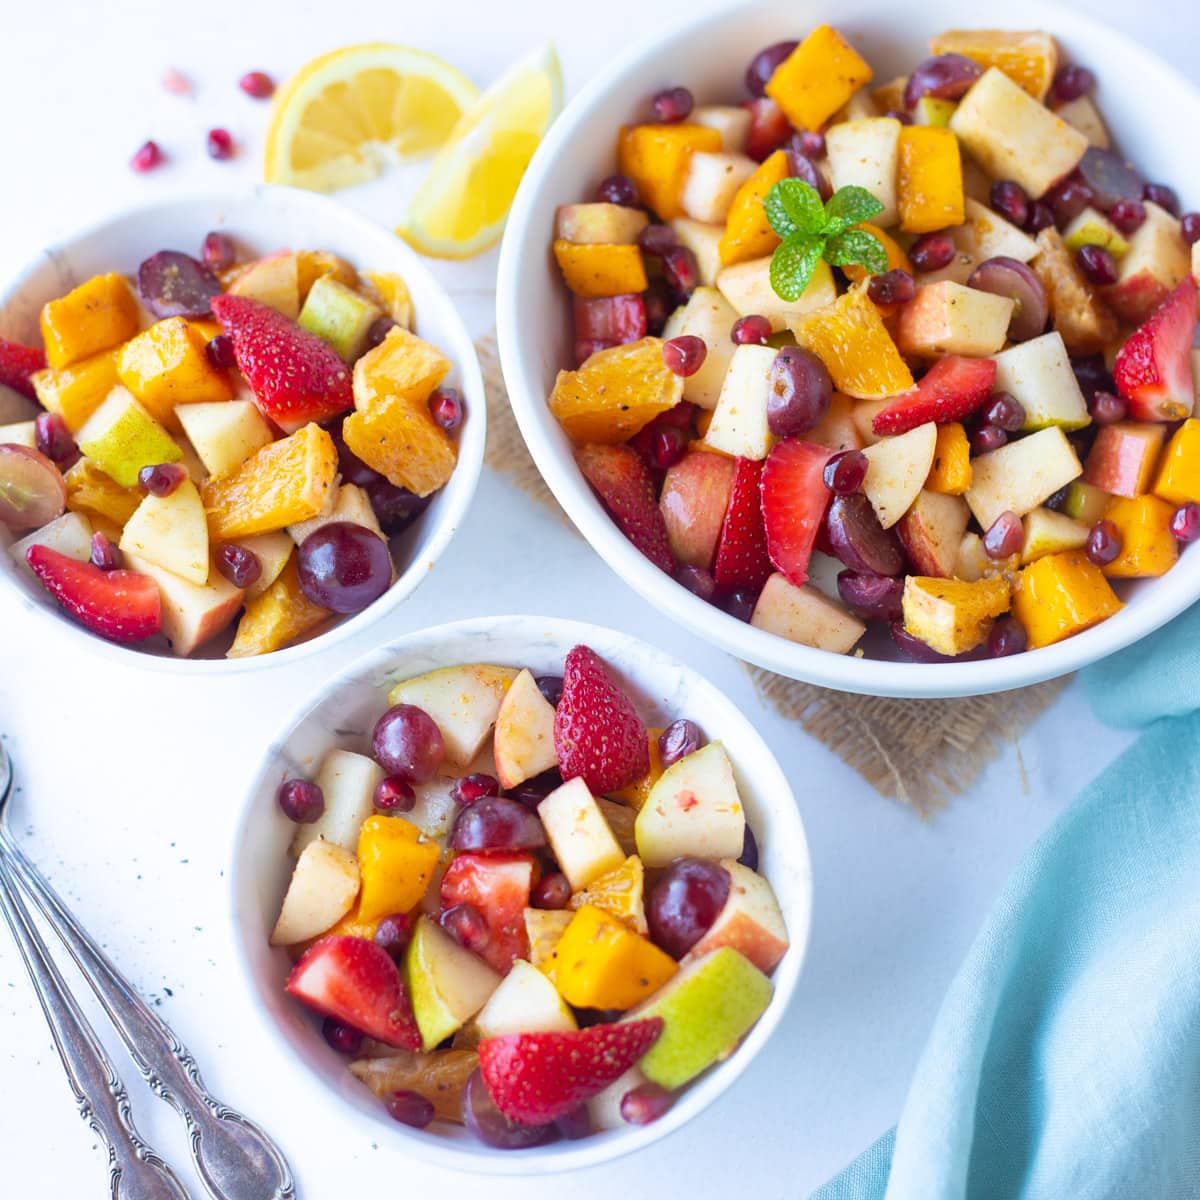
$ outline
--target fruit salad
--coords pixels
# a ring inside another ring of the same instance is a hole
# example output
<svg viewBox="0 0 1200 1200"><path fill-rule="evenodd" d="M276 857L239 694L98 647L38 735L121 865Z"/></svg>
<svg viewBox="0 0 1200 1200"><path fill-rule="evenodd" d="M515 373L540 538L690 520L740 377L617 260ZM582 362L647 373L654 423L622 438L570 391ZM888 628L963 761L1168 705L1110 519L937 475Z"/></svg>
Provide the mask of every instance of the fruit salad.
<svg viewBox="0 0 1200 1200"><path fill-rule="evenodd" d="M0 340L0 530L17 569L82 624L103 638L182 656L224 652L231 658L265 654L319 634L341 615L360 612L387 591L403 563L398 535L417 517L454 471L464 401L445 381L452 364L440 350L414 334L411 296L399 275L363 272L333 253L302 250L245 259L228 233L207 236L199 258L168 249L142 261L133 280L115 272L97 276L45 304L40 315L41 347Z"/></svg>
<svg viewBox="0 0 1200 1200"><path fill-rule="evenodd" d="M286 992L324 1019L323 1034L397 1121L422 1129L436 1120L463 1124L491 1147L518 1149L652 1121L667 1111L681 1088L732 1053L772 1000L771 973L788 949L788 932L771 884L758 871L758 852L728 754L685 716L662 728L648 728L633 699L595 651L581 644L567 653L561 677L487 663L447 667L394 684L366 745L330 750L312 778L284 778L276 800L296 829L289 845L294 867L270 941L294 956Z"/></svg>
<svg viewBox="0 0 1200 1200"><path fill-rule="evenodd" d="M616 524L649 560L694 594L764 631L817 649L937 662L1048 647L1118 613L1127 581L1163 575L1200 531L1200 421L1192 416L1200 375L1196 345L1200 212L1185 213L1169 185L1147 181L1112 143L1097 100L1097 80L1045 31L954 30L938 35L908 76L882 80L843 34L824 24L800 39L767 45L745 68L745 93L697 98L684 86L660 91L616 134L616 168L586 201L557 209L552 250L571 298L575 363L559 373L547 403L572 445L578 467Z"/></svg>

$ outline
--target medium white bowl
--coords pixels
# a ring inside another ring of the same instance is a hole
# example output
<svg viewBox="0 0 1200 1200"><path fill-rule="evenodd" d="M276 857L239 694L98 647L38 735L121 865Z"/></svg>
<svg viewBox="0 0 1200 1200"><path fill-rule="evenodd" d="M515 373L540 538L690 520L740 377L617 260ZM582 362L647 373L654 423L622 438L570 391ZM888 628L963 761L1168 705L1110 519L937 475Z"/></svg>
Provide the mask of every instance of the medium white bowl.
<svg viewBox="0 0 1200 1200"><path fill-rule="evenodd" d="M296 1072L298 1086L321 1084L313 1109L344 1121L345 1136L368 1139L380 1149L463 1170L496 1174L539 1174L598 1164L657 1141L699 1113L727 1088L762 1049L781 1020L795 991L808 943L812 886L806 837L788 780L752 722L701 675L629 635L587 624L534 616L499 616L449 624L404 636L364 657L326 685L271 745L247 798L232 845L230 877L234 941L247 983L248 1003L233 1019L260 1020L277 1052L272 1070ZM395 681L445 665L483 661L530 668L536 673L559 673L567 650L584 642L602 656L632 691L645 718L667 721L686 716L698 722L708 737L722 740L732 759L748 819L759 841L761 869L775 888L792 943L773 975L775 991L769 1007L735 1053L686 1088L668 1114L650 1125L600 1133L578 1142L565 1141L521 1152L503 1152L485 1146L464 1129L438 1124L425 1133L398 1125L323 1039L318 1022L282 990L291 965L286 953L267 944L292 870L287 848L295 829L276 804L277 787L286 776L312 774L325 752L335 747L367 752L373 724L386 707L386 695ZM324 1145L339 1135L325 1132Z"/></svg>
<svg viewBox="0 0 1200 1200"><path fill-rule="evenodd" d="M525 175L508 222L499 266L498 330L501 359L512 407L531 454L559 502L599 555L649 602L678 623L745 660L787 676L842 690L878 695L944 697L1001 691L1062 675L1119 650L1158 628L1200 598L1200 552L1187 552L1167 575L1122 587L1126 609L1100 625L1057 645L999 660L945 664L901 662L885 636L867 642L867 657L841 656L804 647L751 627L691 594L641 556L609 517L572 460L571 445L545 404L558 369L572 365L570 305L550 250L555 207L588 198L597 182L614 170L618 127L644 116L647 98L666 85L684 84L703 102L734 102L745 95L742 73L755 52L773 41L800 36L826 20L845 32L871 63L880 81L907 72L926 55L929 36L946 29L981 25L979 8L965 0L933 0L901 10L885 0L818 0L799 6L789 0L763 0L716 13L626 54L584 88L554 124ZM1200 158L1180 152L1179 130L1200 127L1200 95L1179 74L1147 51L1078 12L1041 0L1013 0L1005 5L999 22L1007 28L1048 29L1060 38L1068 54L1097 71L1100 104L1118 143L1147 177L1171 183L1193 207L1200 203Z"/></svg>
<svg viewBox="0 0 1200 1200"><path fill-rule="evenodd" d="M134 209L89 227L42 251L0 294L0 336L40 345L38 318L42 305L95 274L115 270L131 274L149 254L168 247L196 254L208 230L227 230L246 253L262 254L279 249L325 249L342 256L359 269L399 273L412 292L417 332L440 348L454 364L448 379L465 397L466 418L458 433L458 463L450 480L413 524L390 541L400 575L388 591L362 612L341 618L311 639L265 656L224 659L232 631L203 647L195 658L177 658L160 645L152 649L112 643L90 632L67 616L44 589L18 571L7 553L0 553L0 585L17 589L25 607L56 622L61 634L96 652L142 666L201 675L268 669L326 649L394 612L429 573L467 513L482 467L486 435L486 404L482 378L473 343L450 298L418 256L391 233L326 197L295 189L260 185L236 192L185 196Z"/></svg>

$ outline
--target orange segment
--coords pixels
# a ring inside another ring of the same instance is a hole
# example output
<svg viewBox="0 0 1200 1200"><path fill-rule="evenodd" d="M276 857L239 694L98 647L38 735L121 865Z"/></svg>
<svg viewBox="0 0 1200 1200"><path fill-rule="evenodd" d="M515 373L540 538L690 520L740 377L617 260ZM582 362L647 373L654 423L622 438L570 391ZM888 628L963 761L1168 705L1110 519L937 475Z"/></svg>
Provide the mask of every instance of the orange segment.
<svg viewBox="0 0 1200 1200"><path fill-rule="evenodd" d="M644 907L644 869L641 859L631 854L621 866L599 877L585 888L571 896L567 906L575 911L585 904L591 904L618 918L635 931L644 935L648 930Z"/></svg>
<svg viewBox="0 0 1200 1200"><path fill-rule="evenodd" d="M297 560L294 554L282 573L266 591L248 603L239 623L233 644L226 655L231 658L255 656L275 651L316 628L331 614L308 599L300 589Z"/></svg>
<svg viewBox="0 0 1200 1200"><path fill-rule="evenodd" d="M118 382L117 361L118 349L108 349L59 370L47 368L35 373L32 380L38 399L48 411L58 413L73 432L79 430Z"/></svg>
<svg viewBox="0 0 1200 1200"><path fill-rule="evenodd" d="M298 294L299 301L302 306L315 280L329 273L339 282L350 288L357 288L360 282L356 271L353 266L344 259L328 251L299 250L295 253Z"/></svg>
<svg viewBox="0 0 1200 1200"><path fill-rule="evenodd" d="M679 198L693 152L720 152L722 144L720 133L715 129L699 125L681 123L677 124L652 124L622 127L618 143L619 170L634 180L640 197L663 221L684 215Z"/></svg>
<svg viewBox="0 0 1200 1200"><path fill-rule="evenodd" d="M85 458L81 458L64 476L67 492L66 508L92 516L100 515L119 527L123 527L144 498L137 489L123 487Z"/></svg>
<svg viewBox="0 0 1200 1200"><path fill-rule="evenodd" d="M883 246L887 256L889 271L899 269L912 274L914 269L908 255L895 239L879 227L871 223L863 222L856 227L874 236ZM847 264L840 269L852 283L858 283L867 278L869 274L864 267L858 264Z"/></svg>
<svg viewBox="0 0 1200 1200"><path fill-rule="evenodd" d="M741 185L735 195L726 220L726 228L718 246L722 264L727 265L762 257L773 252L780 240L769 224L764 207L764 200L774 186L790 174L786 151L781 150L771 153Z"/></svg>
<svg viewBox="0 0 1200 1200"><path fill-rule="evenodd" d="M455 444L433 420L426 403L404 395L381 395L370 401L366 410L353 412L343 423L342 431L347 447L370 467L387 477L390 482L424 497L446 484L453 472L457 456Z"/></svg>
<svg viewBox="0 0 1200 1200"><path fill-rule="evenodd" d="M1037 100L1043 101L1058 67L1059 55L1056 41L1050 34L1040 31L1025 31L981 30L950 30L933 38L930 44L931 55L958 53L972 59L984 68L997 67Z"/></svg>

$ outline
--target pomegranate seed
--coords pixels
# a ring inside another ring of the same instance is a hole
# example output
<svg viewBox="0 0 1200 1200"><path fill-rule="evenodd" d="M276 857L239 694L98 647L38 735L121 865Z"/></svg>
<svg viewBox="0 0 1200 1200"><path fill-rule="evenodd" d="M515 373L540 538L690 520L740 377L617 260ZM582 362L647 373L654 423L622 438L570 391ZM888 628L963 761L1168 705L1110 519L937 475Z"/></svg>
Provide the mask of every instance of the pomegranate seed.
<svg viewBox="0 0 1200 1200"><path fill-rule="evenodd" d="M645 254L661 258L677 244L677 239L674 231L669 225L653 223L643 229L638 239L639 246Z"/></svg>
<svg viewBox="0 0 1200 1200"><path fill-rule="evenodd" d="M1153 183L1149 183L1144 186L1143 199L1154 203L1174 216L1178 217L1180 213L1180 207L1177 195L1173 189L1166 185Z"/></svg>
<svg viewBox="0 0 1200 1200"><path fill-rule="evenodd" d="M1114 424L1125 419L1128 409L1127 401L1122 397L1114 393L1103 391L1097 391L1092 398L1090 409L1093 420L1100 425Z"/></svg>
<svg viewBox="0 0 1200 1200"><path fill-rule="evenodd" d="M1122 234L1132 234L1144 223L1146 216L1145 206L1141 201L1130 199L1118 199L1109 210L1108 217L1113 224Z"/></svg>
<svg viewBox="0 0 1200 1200"><path fill-rule="evenodd" d="M152 140L148 140L136 151L130 161L131 168L138 173L146 173L159 166L164 160L164 154L156 142Z"/></svg>
<svg viewBox="0 0 1200 1200"><path fill-rule="evenodd" d="M374 941L394 957L399 957L407 947L414 929L414 919L410 914L396 913L382 918L377 925L374 937Z"/></svg>
<svg viewBox="0 0 1200 1200"><path fill-rule="evenodd" d="M166 463L141 468L138 473L138 486L144 493L162 498L170 495L188 478L186 469L178 463Z"/></svg>
<svg viewBox="0 0 1200 1200"><path fill-rule="evenodd" d="M673 579L694 595L708 603L712 603L716 589L715 580L710 572L702 568L689 564L679 564L673 574Z"/></svg>
<svg viewBox="0 0 1200 1200"><path fill-rule="evenodd" d="M650 444L649 460L652 466L660 470L667 470L682 458L686 449L686 436L684 431L674 426L666 426L655 431Z"/></svg>
<svg viewBox="0 0 1200 1200"><path fill-rule="evenodd" d="M757 594L746 589L739 589L727 594L722 601L722 606L727 613L735 618L744 622L749 622L757 603Z"/></svg>
<svg viewBox="0 0 1200 1200"><path fill-rule="evenodd" d="M986 532L983 539L984 549L988 556L994 560L1005 559L1020 552L1024 542L1024 530L1020 517L1009 510L1000 514Z"/></svg>
<svg viewBox="0 0 1200 1200"><path fill-rule="evenodd" d="M667 281L681 299L689 297L699 283L699 269L694 255L690 249L682 246L675 246L663 256L663 270Z"/></svg>
<svg viewBox="0 0 1200 1200"><path fill-rule="evenodd" d="M271 97L275 90L275 83L269 75L261 71L250 71L241 76L238 82L239 88L250 97L257 99L265 99Z"/></svg>
<svg viewBox="0 0 1200 1200"><path fill-rule="evenodd" d="M218 334L209 341L205 348L205 353L209 363L215 367L223 369L230 369L236 365L236 358L232 339L227 334Z"/></svg>
<svg viewBox="0 0 1200 1200"><path fill-rule="evenodd" d="M114 545L104 533L98 531L92 535L90 560L93 565L104 571L121 569L123 562L123 556L118 547Z"/></svg>
<svg viewBox="0 0 1200 1200"><path fill-rule="evenodd" d="M36 416L34 426L36 449L57 465L64 468L78 459L79 452L74 438L62 417L56 413L42 412Z"/></svg>
<svg viewBox="0 0 1200 1200"><path fill-rule="evenodd" d="M902 269L897 268L878 275L871 276L868 285L868 298L877 305L890 305L909 303L915 296L916 286L912 276Z"/></svg>
<svg viewBox="0 0 1200 1200"><path fill-rule="evenodd" d="M1117 281L1117 266L1112 254L1106 249L1096 244L1085 244L1076 251L1076 263L1088 281L1097 286L1109 285Z"/></svg>
<svg viewBox="0 0 1200 1200"><path fill-rule="evenodd" d="M1026 630L1016 618L1005 616L996 620L990 632L987 642L987 650L990 657L994 658L1005 657L1022 652L1027 648L1028 640Z"/></svg>
<svg viewBox="0 0 1200 1200"><path fill-rule="evenodd" d="M823 471L823 480L827 488L836 495L848 495L857 492L865 479L869 464L867 457L859 450L852 449L835 454L826 464Z"/></svg>
<svg viewBox="0 0 1200 1200"><path fill-rule="evenodd" d="M489 774L479 773L457 778L451 790L451 797L458 805L464 807L487 796L498 796L501 790L498 780Z"/></svg>
<svg viewBox="0 0 1200 1200"><path fill-rule="evenodd" d="M1084 210L1094 199L1094 191L1076 174L1072 174L1045 195L1044 201L1051 211L1054 219L1059 225L1064 226L1068 224ZM1032 210L1023 226L1027 228L1031 225Z"/></svg>
<svg viewBox="0 0 1200 1200"><path fill-rule="evenodd" d="M1045 228L1053 227L1057 218L1054 211L1046 202L1038 201L1031 206L1029 217L1025 228L1028 233L1035 234Z"/></svg>
<svg viewBox="0 0 1200 1200"><path fill-rule="evenodd" d="M1059 67L1052 84L1052 92L1055 99L1060 103L1070 102L1090 93L1094 90L1096 83L1095 74L1089 69L1080 65L1070 64Z"/></svg>
<svg viewBox="0 0 1200 1200"><path fill-rule="evenodd" d="M1023 405L1007 392L998 392L992 394L984 411L984 421L998 427L1008 433L1019 432L1025 424L1026 414Z"/></svg>
<svg viewBox="0 0 1200 1200"><path fill-rule="evenodd" d="M213 128L208 131L206 142L207 152L211 158L218 161L227 160L233 157L235 148L232 136L225 128Z"/></svg>
<svg viewBox="0 0 1200 1200"><path fill-rule="evenodd" d="M533 889L531 897L534 907L551 910L560 910L566 907L572 893L571 886L565 875L555 872L542 877Z"/></svg>
<svg viewBox="0 0 1200 1200"><path fill-rule="evenodd" d="M939 270L949 265L957 252L953 239L946 231L921 235L910 249L910 260L919 271L930 272Z"/></svg>
<svg viewBox="0 0 1200 1200"><path fill-rule="evenodd" d="M1007 442L1007 433L996 425L984 424L976 431L972 441L973 450L977 454L986 454L999 448Z"/></svg>
<svg viewBox="0 0 1200 1200"><path fill-rule="evenodd" d="M462 424L465 411L460 393L455 388L446 387L435 389L429 400L429 408L435 422L447 431L452 431Z"/></svg>
<svg viewBox="0 0 1200 1200"><path fill-rule="evenodd" d="M1200 242L1200 212L1189 212L1181 217L1181 231L1185 242L1190 245Z"/></svg>
<svg viewBox="0 0 1200 1200"><path fill-rule="evenodd" d="M385 315L378 318L373 322L368 329L366 338L368 347L373 348L383 342L390 331L399 325L393 318Z"/></svg>
<svg viewBox="0 0 1200 1200"><path fill-rule="evenodd" d="M638 207L638 196L635 184L628 176L621 174L614 174L601 181L596 190L596 196L599 201L610 203L626 207Z"/></svg>
<svg viewBox="0 0 1200 1200"><path fill-rule="evenodd" d="M648 1124L660 1118L671 1108L673 1101L672 1094L662 1086L654 1083L646 1083L632 1089L623 1096L620 1103L620 1113L623 1120L632 1125L643 1125Z"/></svg>
<svg viewBox="0 0 1200 1200"><path fill-rule="evenodd" d="M1170 522L1170 530L1174 537L1182 543L1190 543L1200 538L1200 503L1192 502L1187 502L1175 511Z"/></svg>
<svg viewBox="0 0 1200 1200"><path fill-rule="evenodd" d="M1023 228L1029 217L1030 199L1021 185L1011 180L999 180L992 185L990 192L990 203L993 210L1019 228Z"/></svg>
<svg viewBox="0 0 1200 1200"><path fill-rule="evenodd" d="M415 807L415 793L411 785L400 776L392 775L384 778L377 784L373 797L374 806L378 811L386 813L398 813L409 812Z"/></svg>
<svg viewBox="0 0 1200 1200"><path fill-rule="evenodd" d="M202 244L201 257L204 264L211 271L217 272L225 270L232 266L236 259L236 247L231 237L221 232L211 231L206 236Z"/></svg>
<svg viewBox="0 0 1200 1200"><path fill-rule="evenodd" d="M232 543L228 543L220 547L216 557L216 564L220 574L237 588L248 588L258 581L262 573L261 561L253 551L245 547Z"/></svg>
<svg viewBox="0 0 1200 1200"><path fill-rule="evenodd" d="M661 762L664 769L698 750L704 743L704 736L699 726L690 719L682 718L673 722L659 735L658 746Z"/></svg>
<svg viewBox="0 0 1200 1200"><path fill-rule="evenodd" d="M468 903L461 903L443 911L439 917L439 923L461 946L476 953L483 951L490 939L490 934L485 920L476 907Z"/></svg>
<svg viewBox="0 0 1200 1200"><path fill-rule="evenodd" d="M913 125L913 119L909 113L903 110L895 109L885 111L885 116L896 120L902 125Z"/></svg>
<svg viewBox="0 0 1200 1200"><path fill-rule="evenodd" d="M417 1129L424 1129L433 1121L435 1114L434 1105L428 1098L413 1090L400 1090L391 1094L384 1103L390 1116L398 1122Z"/></svg>
<svg viewBox="0 0 1200 1200"><path fill-rule="evenodd" d="M1104 566L1115 560L1122 552L1122 540L1120 532L1112 521L1102 520L1094 525L1089 533L1085 547L1087 557L1097 566Z"/></svg>
<svg viewBox="0 0 1200 1200"><path fill-rule="evenodd" d="M284 780L277 791L277 801L285 816L295 823L308 824L317 821L325 810L325 802L322 789L313 782L301 779Z"/></svg>
<svg viewBox="0 0 1200 1200"><path fill-rule="evenodd" d="M325 1018L322 1027L322 1032L328 1044L338 1052L348 1056L357 1056L361 1049L363 1041L363 1034L359 1031L348 1025L336 1021L331 1018Z"/></svg>
<svg viewBox="0 0 1200 1200"><path fill-rule="evenodd" d="M176 68L168 68L164 73L161 79L161 84L164 90L173 95L181 96L190 94L192 89L189 78Z"/></svg>
<svg viewBox="0 0 1200 1200"><path fill-rule="evenodd" d="M749 344L766 345L772 333L772 327L770 322L766 317L756 314L751 314L740 318L733 325L731 331L731 337L734 344L743 345Z"/></svg>
<svg viewBox="0 0 1200 1200"><path fill-rule="evenodd" d="M664 363L671 372L682 377L689 377L695 374L704 363L707 353L707 345L701 337L694 335L682 335L664 343L662 353Z"/></svg>
<svg viewBox="0 0 1200 1200"><path fill-rule="evenodd" d="M651 101L651 106L655 119L663 123L677 123L686 119L691 113L694 106L694 99L692 93L686 87L678 86L658 92Z"/></svg>
<svg viewBox="0 0 1200 1200"><path fill-rule="evenodd" d="M660 278L651 281L643 296L646 314L647 334L654 337L660 335L674 307L668 284Z"/></svg>
<svg viewBox="0 0 1200 1200"><path fill-rule="evenodd" d="M535 677L535 681L544 699L553 707L557 707L561 699L564 681L562 676L552 675L542 675Z"/></svg>

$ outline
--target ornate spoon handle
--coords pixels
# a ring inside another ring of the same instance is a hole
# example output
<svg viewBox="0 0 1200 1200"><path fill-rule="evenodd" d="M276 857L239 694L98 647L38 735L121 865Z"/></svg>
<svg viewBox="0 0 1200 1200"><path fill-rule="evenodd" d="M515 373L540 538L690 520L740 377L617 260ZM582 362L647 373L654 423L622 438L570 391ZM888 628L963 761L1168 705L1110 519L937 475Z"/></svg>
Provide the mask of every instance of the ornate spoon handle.
<svg viewBox="0 0 1200 1200"><path fill-rule="evenodd" d="M126 1091L112 1064L68 990L22 900L3 850L0 846L0 908L13 935L33 983L82 1116L101 1139L108 1152L111 1200L189 1200L189 1195L165 1161L140 1136L134 1123Z"/></svg>
<svg viewBox="0 0 1200 1200"><path fill-rule="evenodd" d="M193 1057L164 1022L144 1003L4 829L0 828L0 852L7 851L20 881L62 941L88 981L149 1086L186 1120L192 1156L202 1180L216 1200L294 1200L295 1186L288 1163L267 1135L246 1117L218 1101L206 1090Z"/></svg>

